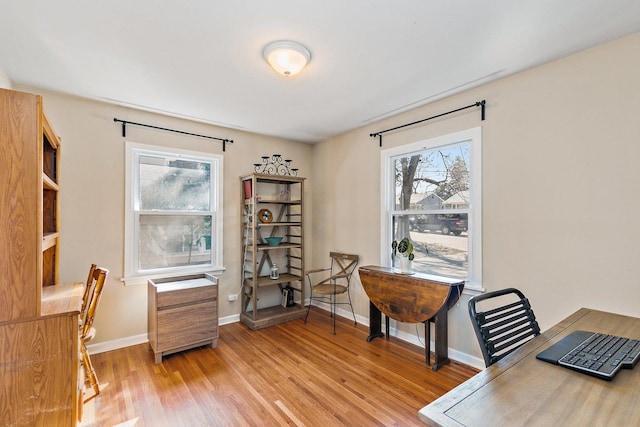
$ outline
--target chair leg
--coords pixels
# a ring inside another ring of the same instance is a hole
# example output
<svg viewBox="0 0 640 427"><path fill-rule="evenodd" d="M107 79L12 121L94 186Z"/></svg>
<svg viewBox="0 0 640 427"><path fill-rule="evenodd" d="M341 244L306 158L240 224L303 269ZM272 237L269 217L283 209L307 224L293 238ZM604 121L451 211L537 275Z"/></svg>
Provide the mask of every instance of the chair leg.
<svg viewBox="0 0 640 427"><path fill-rule="evenodd" d="M306 315L304 321L306 324L309 315L312 304L313 298L313 289L311 286L310 291L309 303ZM304 303L303 301L302 303Z"/></svg>
<svg viewBox="0 0 640 427"><path fill-rule="evenodd" d="M355 312L354 312L350 296L350 292L347 292L349 301L349 303L352 313L354 320L354 325L357 325L357 321L355 316Z"/></svg>
<svg viewBox="0 0 640 427"><path fill-rule="evenodd" d="M86 343L81 343L81 351L82 355L85 374L85 380L88 381L89 385L92 389L94 393L93 395L85 399L84 402L85 403L97 396L99 393L99 385L98 380L85 344Z"/></svg>
<svg viewBox="0 0 640 427"><path fill-rule="evenodd" d="M336 335L336 300L337 296L335 294L331 294L333 295L330 295L330 301L331 315L333 318L333 334Z"/></svg>

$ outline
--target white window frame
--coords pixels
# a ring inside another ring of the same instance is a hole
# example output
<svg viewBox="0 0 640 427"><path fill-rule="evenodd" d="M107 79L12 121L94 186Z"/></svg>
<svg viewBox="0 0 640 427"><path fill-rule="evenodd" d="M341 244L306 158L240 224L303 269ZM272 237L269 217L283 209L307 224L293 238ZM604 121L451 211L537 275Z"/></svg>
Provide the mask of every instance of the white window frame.
<svg viewBox="0 0 640 427"><path fill-rule="evenodd" d="M393 210L395 201L395 171L393 159L398 156L414 154L421 151L455 144L465 141L469 141L470 159L470 195L468 219L469 223L469 232L468 275L465 281L465 290L484 291L482 284L482 172L482 136L481 126L474 128L388 149L381 150L381 239L380 262L382 266L390 266L392 235L392 223L393 215L401 214L406 212Z"/></svg>
<svg viewBox="0 0 640 427"><path fill-rule="evenodd" d="M224 271L223 262L223 218L221 200L222 202L223 178L223 155L157 146L126 141L125 206L124 276L121 280L127 285L133 285L146 284L148 279L172 277L177 277L190 274L209 273L218 274ZM164 156L162 157L178 158L211 163L211 212L213 216L212 226L212 234L215 245L211 247L215 252L212 263L208 264L168 268L145 273L137 271L137 253L138 231L137 223L139 180L138 160L140 155Z"/></svg>

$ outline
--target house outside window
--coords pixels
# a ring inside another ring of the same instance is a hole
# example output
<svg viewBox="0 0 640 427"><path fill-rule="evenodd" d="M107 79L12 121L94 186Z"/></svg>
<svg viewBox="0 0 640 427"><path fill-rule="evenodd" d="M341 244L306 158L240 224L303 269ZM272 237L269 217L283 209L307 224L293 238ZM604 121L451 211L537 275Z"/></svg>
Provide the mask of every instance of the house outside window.
<svg viewBox="0 0 640 427"><path fill-rule="evenodd" d="M166 277L222 270L222 217L219 204L222 186L222 156L139 144L127 142L127 155L125 250L125 283L146 283L147 278Z"/></svg>
<svg viewBox="0 0 640 427"><path fill-rule="evenodd" d="M383 190L382 209L382 265L392 266L392 241L408 237L414 248L413 270L433 275L466 280L466 289L481 289L482 259L481 246L481 128L472 129L382 151L382 186Z"/></svg>

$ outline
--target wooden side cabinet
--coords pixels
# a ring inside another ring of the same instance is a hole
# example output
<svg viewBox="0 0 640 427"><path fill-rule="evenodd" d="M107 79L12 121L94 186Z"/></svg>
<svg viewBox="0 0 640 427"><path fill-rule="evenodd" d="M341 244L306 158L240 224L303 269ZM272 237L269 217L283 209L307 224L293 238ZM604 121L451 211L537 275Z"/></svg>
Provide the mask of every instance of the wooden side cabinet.
<svg viewBox="0 0 640 427"><path fill-rule="evenodd" d="M218 287L216 278L208 274L202 274L177 278L148 280L148 334L149 344L154 354L156 364L162 363L162 356L209 344L210 348L216 348L218 343Z"/></svg>

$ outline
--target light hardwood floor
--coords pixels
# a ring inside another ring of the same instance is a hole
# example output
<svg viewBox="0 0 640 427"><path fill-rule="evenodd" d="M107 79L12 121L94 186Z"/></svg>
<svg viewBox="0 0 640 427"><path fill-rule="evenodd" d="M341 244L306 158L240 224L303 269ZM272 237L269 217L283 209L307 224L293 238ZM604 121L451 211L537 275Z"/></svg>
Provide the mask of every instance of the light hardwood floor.
<svg viewBox="0 0 640 427"><path fill-rule="evenodd" d="M423 349L396 339L377 339L367 343L368 328L339 317L337 335L333 335L328 313L314 308L306 325L301 319L253 332L240 323L221 326L218 349L203 347L164 357L162 364L155 365L153 354L146 344L94 355L92 359L101 385L101 394L85 405L82 426L273 426L288 425L324 426L422 425L417 415L420 408L476 373L475 369L455 362L435 372L425 365Z"/></svg>

